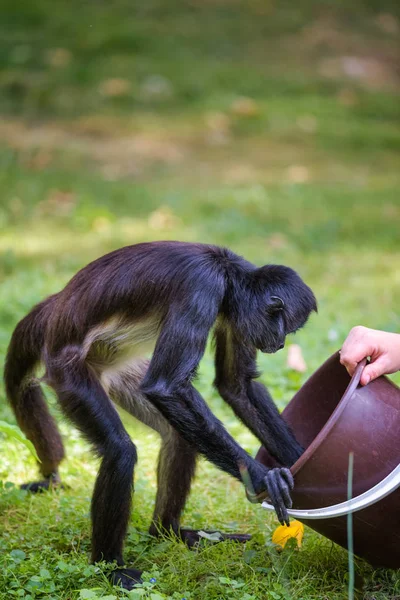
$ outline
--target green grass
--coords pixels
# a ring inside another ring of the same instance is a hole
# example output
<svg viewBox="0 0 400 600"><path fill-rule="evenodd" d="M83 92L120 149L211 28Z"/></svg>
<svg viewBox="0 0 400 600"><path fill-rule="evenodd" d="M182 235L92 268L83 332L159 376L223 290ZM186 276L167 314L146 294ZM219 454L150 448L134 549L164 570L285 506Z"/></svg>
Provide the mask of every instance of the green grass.
<svg viewBox="0 0 400 600"><path fill-rule="evenodd" d="M281 410L309 375L339 346L351 327L358 324L400 332L399 154L400 145L397 59L399 22L397 2L324 3L307 0L296 6L288 2L147 2L135 7L124 1L51 3L41 0L34 3L3 1L0 40L0 365L14 326L36 301L60 289L86 262L119 246L154 239L179 239L225 244L258 264L274 262L294 266L315 291L320 311L293 340L301 346L308 366L306 374L297 374L286 367L287 351L259 359L264 380ZM139 450L134 507L126 547L126 561L146 570L146 584L130 598L269 600L340 600L347 598L348 572L346 552L307 528L301 551L289 547L279 555L270 541L276 518L247 502L240 485L201 460L183 522L190 527L252 532L254 539L245 546L207 544L193 552L171 539L153 540L146 534L154 501L158 437L125 415L124 421ZM107 566L90 566L90 497L98 464L76 431L63 421L48 390L53 409L61 423L69 457L61 466L66 489L33 497L13 486L37 476L33 457L15 439L0 437L0 598L50 599L127 598L107 582ZM254 456L260 444L240 425L212 388L212 354L209 349L202 362L197 387L233 435ZM356 563L356 599L385 600L400 598L400 574ZM0 388L0 419L15 423Z"/></svg>

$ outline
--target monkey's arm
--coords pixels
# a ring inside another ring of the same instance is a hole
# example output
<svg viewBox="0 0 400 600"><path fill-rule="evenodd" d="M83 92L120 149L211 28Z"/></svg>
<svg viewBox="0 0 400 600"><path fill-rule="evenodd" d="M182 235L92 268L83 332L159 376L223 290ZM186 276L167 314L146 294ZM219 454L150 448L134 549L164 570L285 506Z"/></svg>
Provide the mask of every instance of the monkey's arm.
<svg viewBox="0 0 400 600"><path fill-rule="evenodd" d="M186 441L191 444L201 453L218 467L240 480L239 465L245 465L257 494L267 490L281 523L288 522L287 508L291 506L290 491L294 485L290 472L286 469L269 469L256 461L245 452L226 431L222 424L213 414L201 396L192 385L191 381L205 348L209 330L215 319L215 313L211 310L199 312L188 309L183 313L171 310L171 316L166 320L156 346L155 352L142 385L142 391Z"/></svg>
<svg viewBox="0 0 400 600"><path fill-rule="evenodd" d="M280 415L267 389L260 383L253 380L258 375L255 360L256 353L255 349L243 346L229 329L218 328L216 332L216 375L215 384L221 396L233 409L235 413L262 443L273 457L282 465L288 467L292 466L304 451Z"/></svg>

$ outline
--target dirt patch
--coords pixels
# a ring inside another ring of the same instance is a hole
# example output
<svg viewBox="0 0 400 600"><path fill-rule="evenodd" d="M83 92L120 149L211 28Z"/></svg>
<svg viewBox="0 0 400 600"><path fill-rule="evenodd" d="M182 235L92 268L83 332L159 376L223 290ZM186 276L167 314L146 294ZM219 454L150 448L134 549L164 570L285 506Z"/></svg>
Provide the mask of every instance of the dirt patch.
<svg viewBox="0 0 400 600"><path fill-rule="evenodd" d="M34 149L38 151L29 157L28 165L36 169L46 168L52 161L54 153L60 151L72 153L95 162L109 179L132 175L138 175L154 164L169 166L179 164L188 155L189 149L186 144L179 140L174 139L164 132L153 131L146 133L131 133L126 135L94 134L78 131L76 126L65 126L53 123L37 124L27 124L18 120L0 120L0 138L10 147L20 153L22 157Z"/></svg>

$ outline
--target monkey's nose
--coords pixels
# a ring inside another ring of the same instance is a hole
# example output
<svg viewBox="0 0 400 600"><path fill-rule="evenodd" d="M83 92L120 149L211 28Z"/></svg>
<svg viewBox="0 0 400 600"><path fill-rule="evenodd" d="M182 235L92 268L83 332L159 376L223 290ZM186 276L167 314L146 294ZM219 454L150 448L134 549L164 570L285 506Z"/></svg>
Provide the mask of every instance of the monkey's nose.
<svg viewBox="0 0 400 600"><path fill-rule="evenodd" d="M283 349L285 344L283 343L280 344L278 349L281 350L279 349Z"/></svg>

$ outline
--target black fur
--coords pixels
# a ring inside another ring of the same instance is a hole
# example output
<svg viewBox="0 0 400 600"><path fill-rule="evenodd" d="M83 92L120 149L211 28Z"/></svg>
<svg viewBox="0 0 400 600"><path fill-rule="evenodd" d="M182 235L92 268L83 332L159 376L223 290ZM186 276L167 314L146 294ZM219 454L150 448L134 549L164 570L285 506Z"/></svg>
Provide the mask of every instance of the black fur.
<svg viewBox="0 0 400 600"><path fill-rule="evenodd" d="M44 480L35 484L37 489L58 481L58 466L64 455L62 443L56 425L48 412L38 383L33 377L37 364L42 361L46 369L45 379L55 390L64 413L80 429L102 458L92 502L92 561L104 559L123 565L122 549L129 518L136 449L129 438L109 397L155 428L164 438L158 470L158 493L151 533L171 528L190 544L197 539L195 532L180 529L180 518L194 472L196 453L200 452L218 467L240 480L240 466L245 466L257 495L269 494L281 522L286 522L293 480L287 468L268 469L254 460L235 442L209 408L192 384L211 329L215 330L216 354L216 387L238 416L260 440L283 467L291 466L303 451L280 416L264 386L257 382L256 351L274 352L283 346L286 334L295 331L305 324L311 311L317 309L314 295L295 272L287 267L271 265L258 268L226 249L213 246L175 242L158 242L126 247L99 258L80 271L63 290L38 305L17 326L10 343L5 370L6 393L21 427L38 451ZM99 339L87 348L88 335L117 317L124 326L151 318L156 321L157 339L151 362L135 362L133 370L125 369L106 392L101 380L103 371L119 353L118 339ZM113 578L129 589L140 578L140 572L128 569L118 569Z"/></svg>

